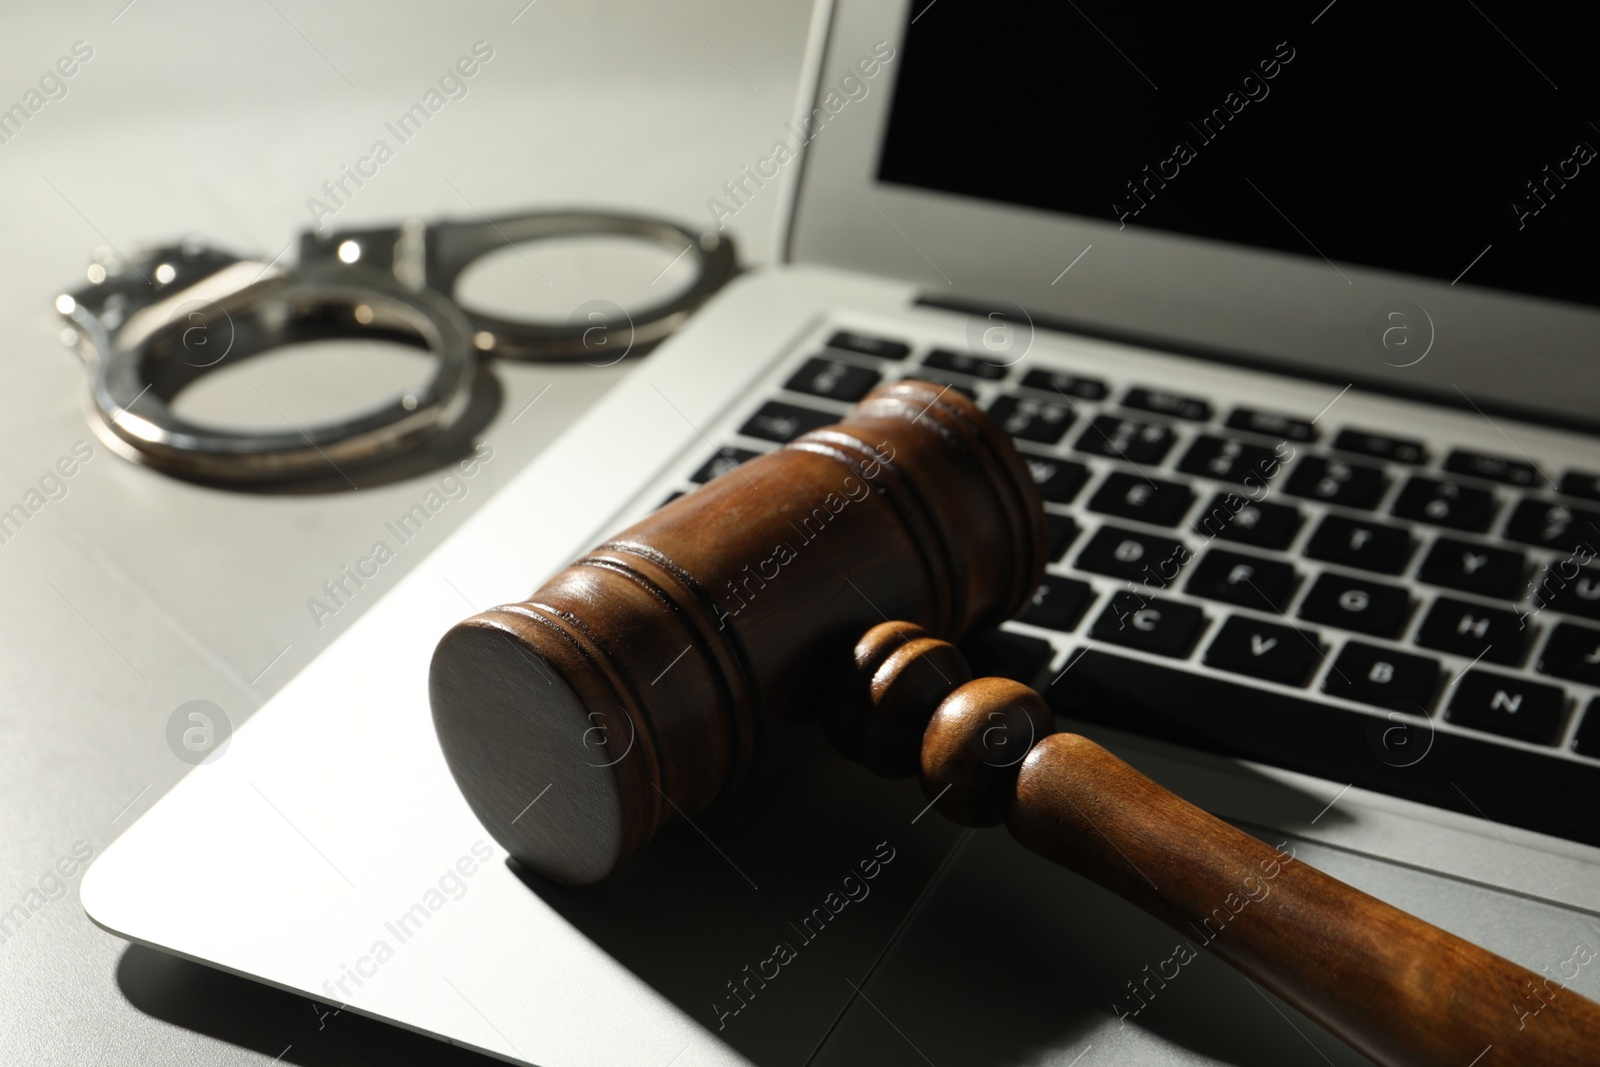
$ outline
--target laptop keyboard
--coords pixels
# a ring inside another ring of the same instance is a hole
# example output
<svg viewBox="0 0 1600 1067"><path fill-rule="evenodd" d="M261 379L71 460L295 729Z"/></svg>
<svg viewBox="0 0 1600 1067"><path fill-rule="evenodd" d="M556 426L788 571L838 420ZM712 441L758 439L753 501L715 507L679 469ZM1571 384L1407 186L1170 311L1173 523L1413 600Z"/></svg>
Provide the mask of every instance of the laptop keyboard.
<svg viewBox="0 0 1600 1067"><path fill-rule="evenodd" d="M1224 755L1244 758L1598 846L1600 822L1584 816L1600 792L1600 472L1567 469L1554 481L1524 457L1432 444L1372 427L1236 404L1227 396L1190 395L1053 368L1044 356L1007 366L908 339L839 329L799 355L774 396L761 398L723 447L693 468L688 481L701 484L768 449L830 422L882 381L905 377L929 379L978 399L1021 449L1047 506L1052 563L1034 597L1013 623L967 642L975 669L1036 684L1061 715Z"/></svg>

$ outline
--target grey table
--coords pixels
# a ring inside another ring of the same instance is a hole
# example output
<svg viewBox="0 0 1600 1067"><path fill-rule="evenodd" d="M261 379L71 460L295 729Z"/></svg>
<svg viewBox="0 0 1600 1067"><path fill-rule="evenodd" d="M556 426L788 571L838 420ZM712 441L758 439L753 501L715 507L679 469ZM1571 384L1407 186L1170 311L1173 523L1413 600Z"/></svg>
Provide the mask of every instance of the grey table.
<svg viewBox="0 0 1600 1067"><path fill-rule="evenodd" d="M699 0L323 5L291 0L214 5L166 0L105 0L71 10L40 5L0 15L0 110L0 162L0 511L22 502L28 518L0 531L0 915L0 1061L31 1064L487 1062L420 1037L348 1015L322 1019L308 1001L129 945L94 928L77 904L78 855L99 852L188 770L167 747L167 719L185 700L213 700L237 726L631 367L495 366L501 407L484 432L495 458L371 579L328 613L322 584L366 552L383 525L438 482L441 472L424 472L351 491L303 494L225 492L177 482L113 456L89 434L83 415L84 371L59 341L52 296L80 278L96 245L124 251L189 232L272 257L320 213L329 226L573 204L610 206L709 225L706 201L783 132L797 81L810 5ZM223 369L191 390L185 411L229 423L277 426L357 409L426 373L421 358L363 345L324 345ZM561 318L592 297L640 306L668 257L597 244L494 257L469 290L483 303ZM359 159L479 41L493 53L360 187L324 190ZM764 189L729 221L747 263L767 259L779 193ZM196 921L228 920L228 900L194 899ZM64 479L48 475L75 448L91 457Z"/></svg>

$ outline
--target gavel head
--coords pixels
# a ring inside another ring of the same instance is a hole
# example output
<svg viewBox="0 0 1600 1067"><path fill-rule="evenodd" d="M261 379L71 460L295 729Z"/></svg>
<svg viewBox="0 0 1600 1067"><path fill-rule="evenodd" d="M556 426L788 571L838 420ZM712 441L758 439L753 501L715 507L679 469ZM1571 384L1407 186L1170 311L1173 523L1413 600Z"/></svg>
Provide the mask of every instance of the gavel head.
<svg viewBox="0 0 1600 1067"><path fill-rule="evenodd" d="M675 814L693 815L799 750L820 723L846 755L855 751L865 686L854 674L853 652L862 634L887 619L905 620L952 641L971 628L996 624L1018 610L1036 587L1046 561L1046 528L1038 490L1010 440L973 402L950 388L904 380L876 389L837 425L806 434L667 505L565 568L527 600L485 611L454 626L439 643L431 663L430 695L435 725L448 766L477 817L516 861L540 875L565 884L593 883L614 871Z"/></svg>

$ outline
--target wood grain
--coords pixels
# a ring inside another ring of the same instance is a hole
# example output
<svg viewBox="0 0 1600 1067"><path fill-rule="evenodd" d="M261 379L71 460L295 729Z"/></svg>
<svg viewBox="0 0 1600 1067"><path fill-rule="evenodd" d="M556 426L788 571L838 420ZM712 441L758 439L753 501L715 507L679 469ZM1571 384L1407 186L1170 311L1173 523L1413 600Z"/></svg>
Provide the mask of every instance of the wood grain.
<svg viewBox="0 0 1600 1067"><path fill-rule="evenodd" d="M949 637L1008 618L1031 594L1045 563L1045 523L1037 489L1010 441L969 398L945 386L899 381L874 390L838 425L809 433L667 505L559 572L528 600L492 609L456 625L437 646L429 680L434 722L449 768L481 823L519 863L555 881L579 885L607 876L648 841L664 820L700 811L807 747L823 718L830 734L866 753L893 753L903 774L916 770L916 752L850 733L868 694L854 684L854 648L864 631L892 616ZM548 785L537 818L518 815Z"/></svg>
<svg viewBox="0 0 1600 1067"><path fill-rule="evenodd" d="M1547 979L1340 882L1185 802L1085 738L1060 732L1039 743L1022 765L1006 820L1014 835L1029 848L1105 886L1222 958L1375 1061L1396 1067L1465 1067L1469 1064L1571 1067L1600 1063L1600 1007Z"/></svg>
<svg viewBox="0 0 1600 1067"><path fill-rule="evenodd" d="M1552 981L1349 886L1299 861L1288 841L1275 848L1189 804L1083 736L1056 732L1042 697L1015 682L988 677L967 681L961 667L948 667L955 648L923 636L860 677L874 695L895 693L895 671L919 677L918 695L932 694L924 658L952 677L929 709L920 753L923 791L944 814L973 826L1003 821L1023 845L1107 888L1161 920L1196 946L1209 950L1384 1067L1466 1067L1470 1064L1570 1067L1600 1063L1600 1007ZM882 644L881 634L903 631L903 624L885 623L862 643ZM885 710L903 724L910 713L899 701Z"/></svg>
<svg viewBox="0 0 1600 1067"><path fill-rule="evenodd" d="M1045 564L1046 526L1038 492L1010 441L967 397L929 383L901 382L877 389L837 426L810 433L670 504L567 567L529 598L462 621L439 642L429 679L434 722L447 763L476 815L519 864L553 880L580 885L609 876L669 819L698 812L799 751L819 724L841 751L890 776L916 773L933 807L970 826L1004 822L1022 844L1106 887L1210 950L1385 1067L1571 1067L1600 1063L1600 1007L1521 967L1343 884L1181 800L1085 738L1057 732L1041 697L1011 680L976 678L949 639L1012 616L1035 590Z"/></svg>

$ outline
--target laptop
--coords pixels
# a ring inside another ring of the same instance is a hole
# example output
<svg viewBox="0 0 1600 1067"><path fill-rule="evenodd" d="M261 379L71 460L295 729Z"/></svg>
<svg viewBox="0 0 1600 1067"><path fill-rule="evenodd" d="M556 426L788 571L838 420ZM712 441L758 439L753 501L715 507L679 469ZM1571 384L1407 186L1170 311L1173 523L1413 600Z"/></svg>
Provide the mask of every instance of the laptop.
<svg viewBox="0 0 1600 1067"><path fill-rule="evenodd" d="M834 421L878 382L917 376L974 396L1014 437L1045 498L1053 548L1047 576L1018 618L965 644L977 669L1034 684L1060 716L1183 796L1340 878L1593 997L1600 932L1600 537L1600 291L1588 246L1600 209L1588 170L1600 133L1574 105L1591 75L1579 27L1463 4L1381 8L1361 0L1214 8L841 1L818 6L797 117L707 202L708 228L723 226L756 196L785 198L781 263L740 277L452 536L108 849L85 875L81 899L96 923L128 939L307 996L322 1028L361 1013L511 1062L545 1065L1366 1063L1317 1026L1154 920L992 831L943 824L911 781L882 781L820 749L719 808L685 815L614 879L579 890L519 873L467 809L440 756L430 721L425 673L434 643L460 617L522 596L607 534L799 434ZM796 925L823 901L844 898L826 925Z"/></svg>

